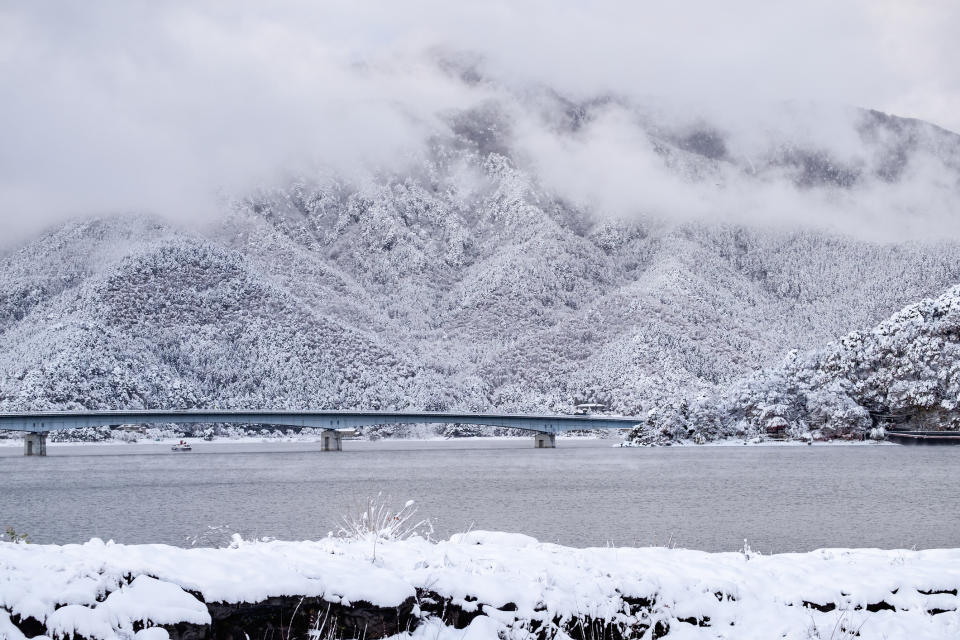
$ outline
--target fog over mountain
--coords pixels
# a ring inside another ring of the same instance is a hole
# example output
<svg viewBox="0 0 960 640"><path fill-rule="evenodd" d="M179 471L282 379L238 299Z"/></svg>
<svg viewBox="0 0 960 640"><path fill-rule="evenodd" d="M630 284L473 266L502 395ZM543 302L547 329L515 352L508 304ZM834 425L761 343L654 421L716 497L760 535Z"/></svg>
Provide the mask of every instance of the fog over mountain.
<svg viewBox="0 0 960 640"><path fill-rule="evenodd" d="M0 255L0 410L53 408L190 407L380 408L569 411L576 400L602 401L618 412L636 414L722 389L796 350L813 350L855 329L873 326L905 306L960 282L960 136L917 115L948 125L960 87L942 63L907 69L892 51L911 44L931 60L954 45L938 21L904 20L895 5L850 3L823 26L814 10L793 9L792 22L755 2L752 28L706 7L687 22L681 9L587 9L577 4L488 4L472 24L435 3L421 2L431 20L419 22L413 9L308 8L295 2L267 11L107 3L76 14L65 8L4 7L0 19L4 149L0 153L0 213L6 233ZM818 29L823 47L799 49L804 29ZM518 45L522 19L549 16Z"/></svg>
<svg viewBox="0 0 960 640"><path fill-rule="evenodd" d="M614 217L646 214L780 224L811 223L890 238L942 236L930 224L957 232L940 187L954 179L914 159L911 180L873 185L865 178L897 170L896 152L880 137L864 150L857 108L876 109L960 130L960 84L952 62L960 52L955 36L960 10L948 1L910 9L897 2L811 2L787 6L744 0L720 6L694 1L655 7L615 2L496 2L452 4L429 0L406 3L313 3L289 0L265 7L257 3L150 3L109 1L79 8L30 3L0 5L0 135L0 208L8 241L66 217L133 212L159 214L182 223L219 216L223 199L284 184L292 177L337 174L358 182L380 172L404 172L424 163L434 139L456 133L459 112L497 111L501 117L498 140L511 146L516 164L563 197ZM817 155L813 162L838 162L872 188L849 199L807 192L802 199L769 174L758 184L737 179L771 154L788 155L794 145ZM652 129L733 161L736 172L695 165L678 174L663 171ZM695 190L685 179L692 172L705 178Z"/></svg>

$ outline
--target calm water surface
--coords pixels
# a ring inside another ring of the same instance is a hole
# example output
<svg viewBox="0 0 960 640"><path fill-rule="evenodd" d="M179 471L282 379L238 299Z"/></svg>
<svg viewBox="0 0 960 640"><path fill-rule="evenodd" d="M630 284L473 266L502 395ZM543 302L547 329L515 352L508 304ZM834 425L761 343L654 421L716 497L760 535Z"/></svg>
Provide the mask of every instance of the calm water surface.
<svg viewBox="0 0 960 640"><path fill-rule="evenodd" d="M847 446L780 447L704 447L637 449L611 448L610 441L559 441L556 450L534 450L528 439L503 441L345 442L343 453L321 453L315 443L199 443L191 453L172 453L165 444L50 446L48 458L23 458L21 447L0 447L0 526L13 526L40 543L80 542L94 537L132 543L149 542L222 544L229 532L292 539L318 538L337 528L342 513L356 512L365 499L381 492L399 506L408 499L417 500L420 515L431 518L438 538L471 528L525 532L542 540L578 546L619 545L673 545L710 550L738 550L746 537L753 548L765 552L801 551L827 546L884 547L960 547L960 447Z"/></svg>

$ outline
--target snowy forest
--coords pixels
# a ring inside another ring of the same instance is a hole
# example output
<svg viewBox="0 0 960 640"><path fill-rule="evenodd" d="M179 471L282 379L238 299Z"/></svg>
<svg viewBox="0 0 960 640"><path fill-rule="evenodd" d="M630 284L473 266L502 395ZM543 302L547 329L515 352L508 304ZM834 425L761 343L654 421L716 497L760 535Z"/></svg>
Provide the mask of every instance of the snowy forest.
<svg viewBox="0 0 960 640"><path fill-rule="evenodd" d="M938 297L908 306L871 330L853 332L822 349L803 353L793 350L779 364L738 380L717 393L678 400L651 410L645 422L634 429L630 438L639 443L668 443L687 439L698 442L727 437L750 438L781 429L794 438L822 439L871 437L880 439L888 426L924 430L958 430L960 422L956 409L960 395L960 287L954 287Z"/></svg>
<svg viewBox="0 0 960 640"><path fill-rule="evenodd" d="M623 100L604 97L578 103L547 91L516 99L566 144L584 144L612 114L629 115L630 130L645 142L661 176L676 188L737 206L757 200L762 207L800 208L817 205L859 213L834 225L753 223L745 217L671 216L651 205L630 216L610 215L601 203L559 187L553 174L525 154L514 109L494 102L449 113L447 134L431 137L429 149L413 166L359 176L299 177L225 198L223 217L195 227L145 215L88 218L60 224L0 253L0 410L159 408L312 408L572 412L575 402L601 402L611 412L645 418L632 435L636 442L702 441L732 435L750 437L783 420L793 435L843 436L906 420L932 428L955 427L957 310L960 244L923 233L902 240L849 232L880 208L924 222L922 205L953 202L960 186L960 136L925 123L862 109L832 114L845 126L842 151L827 141L829 133L801 128L755 131L749 150L737 134L699 118L678 124ZM450 425L439 432L454 435L484 431Z"/></svg>

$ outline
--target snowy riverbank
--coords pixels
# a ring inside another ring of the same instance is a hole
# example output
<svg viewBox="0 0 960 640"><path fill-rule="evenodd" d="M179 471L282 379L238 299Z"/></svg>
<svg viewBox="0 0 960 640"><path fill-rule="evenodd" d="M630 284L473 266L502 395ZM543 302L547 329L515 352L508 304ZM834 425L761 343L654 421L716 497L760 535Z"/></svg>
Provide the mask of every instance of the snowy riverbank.
<svg viewBox="0 0 960 640"><path fill-rule="evenodd" d="M702 442L696 442L692 440L681 440L669 442L662 444L648 444L638 443L627 440L615 446L627 448L676 447L738 447L742 446L763 447L795 447L818 446L873 446L880 445L887 446L899 444L888 440L858 439L832 439L815 441L798 439L767 439L754 437L749 439L737 438L727 438Z"/></svg>
<svg viewBox="0 0 960 640"><path fill-rule="evenodd" d="M214 437L211 441L200 437L167 435L159 438L125 438L121 436L100 440L62 440L49 442L48 447L61 447L143 445L162 445L167 448L183 439L195 447L209 443L220 444L311 443L320 443L322 435L308 434L252 435ZM682 440L663 445L638 444L622 440L619 434L613 433L560 433L557 440L595 440L608 441L611 447L640 448L653 446L702 447L760 446L767 447L796 446L868 446L897 444L886 440L852 440L838 439L812 442L803 440L767 439L739 439L731 438L699 443L689 440ZM385 441L408 442L448 442L452 441L467 442L530 440L531 436L526 434L518 436L506 435L450 437L439 436L370 438L366 437L348 438L343 442L358 441L368 442ZM7 447L23 447L23 437L17 434L12 437L0 438L0 449Z"/></svg>
<svg viewBox="0 0 960 640"><path fill-rule="evenodd" d="M89 639L185 637L212 624L220 637L229 632L261 637L466 639L591 638L616 630L629 637L706 638L877 638L943 639L960 637L957 593L960 586L960 550L926 550L827 549L804 554L760 555L748 551L719 554L668 548L571 548L542 543L518 534L472 532L435 544L416 537L401 541L328 539L312 542L235 542L228 549L178 548L159 545L119 545L95 540L82 545L48 546L0 543L0 638L16 640L43 634L53 637L77 634ZM319 627L322 633L308 634L309 626Z"/></svg>

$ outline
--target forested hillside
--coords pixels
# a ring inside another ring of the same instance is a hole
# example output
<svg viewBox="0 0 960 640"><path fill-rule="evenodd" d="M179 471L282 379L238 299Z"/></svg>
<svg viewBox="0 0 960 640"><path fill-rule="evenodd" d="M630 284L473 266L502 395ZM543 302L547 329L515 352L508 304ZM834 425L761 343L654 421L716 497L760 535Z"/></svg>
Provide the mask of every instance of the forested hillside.
<svg viewBox="0 0 960 640"><path fill-rule="evenodd" d="M960 287L953 287L941 296L910 305L870 330L853 332L825 348L805 353L791 351L779 365L757 372L714 395L678 400L652 410L644 424L635 429L630 437L638 443L665 443L689 439L697 442L726 437L749 438L765 434L768 429L782 427L792 437L834 438L838 437L859 438L876 429L893 426L918 430L960 430L960 414L956 411L960 400Z"/></svg>
<svg viewBox="0 0 960 640"><path fill-rule="evenodd" d="M781 360L790 350L810 351L854 329L877 323L897 309L960 282L960 245L948 241L859 239L841 230L667 216L659 210L618 217L566 196L524 159L503 115L495 110L461 113L418 165L403 173L382 172L365 179L298 179L281 188L259 190L233 200L229 214L214 225L187 229L146 217L107 217L65 224L0 257L0 409L179 407L390 408L549 411L568 412L577 400L603 401L614 412L637 415L719 392L736 380ZM640 118L638 124L666 170L692 189L736 178L736 189L788 188L797 198L860 199L880 185L889 190L915 184L917 168L936 164L936 176L954 176L943 193L958 188L960 146L957 136L922 123L862 111L853 130L862 147L838 158L816 143L786 142L776 137L749 156L730 151L739 144L708 125L679 132ZM576 137L607 104L563 104L560 134ZM723 415L696 426L707 438L728 431L731 420L755 431L767 419ZM898 411L898 401L862 393L854 401L876 411ZM660 421L652 429L669 438L684 437L686 426ZM806 376L812 390L820 377Z"/></svg>

